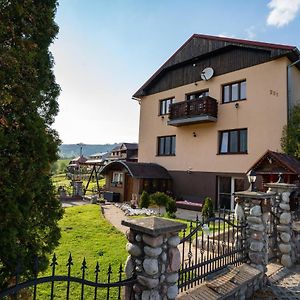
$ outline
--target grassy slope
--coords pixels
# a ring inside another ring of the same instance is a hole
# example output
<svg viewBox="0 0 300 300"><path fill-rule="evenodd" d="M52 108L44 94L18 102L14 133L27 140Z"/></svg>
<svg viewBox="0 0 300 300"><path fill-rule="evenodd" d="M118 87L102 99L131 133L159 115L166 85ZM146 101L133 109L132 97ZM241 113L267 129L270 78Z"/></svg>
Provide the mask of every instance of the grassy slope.
<svg viewBox="0 0 300 300"><path fill-rule="evenodd" d="M82 277L80 269L83 258L85 257L87 263L86 278L94 281L94 270L97 260L100 264L101 272L100 278L105 281L107 277L106 272L110 263L114 272L113 281L117 280L117 273L120 264L125 262L127 255L125 247L126 243L126 239L124 235L117 230L105 220L100 210L98 205L88 205L75 207L66 208L64 218L59 222L62 232L62 236L60 240L60 245L54 250L58 260L57 275L67 275L67 269L66 264L71 251L73 259L72 276ZM55 283L55 299L65 299L66 283ZM50 288L50 284L44 284L39 287L39 295L38 299L49 299ZM74 283L71 285L72 297L69 299L80 299L80 291L81 285ZM85 287L85 299L92 299L94 288ZM51 275L51 266L44 274ZM99 289L99 299L105 298L103 293L101 297Z"/></svg>

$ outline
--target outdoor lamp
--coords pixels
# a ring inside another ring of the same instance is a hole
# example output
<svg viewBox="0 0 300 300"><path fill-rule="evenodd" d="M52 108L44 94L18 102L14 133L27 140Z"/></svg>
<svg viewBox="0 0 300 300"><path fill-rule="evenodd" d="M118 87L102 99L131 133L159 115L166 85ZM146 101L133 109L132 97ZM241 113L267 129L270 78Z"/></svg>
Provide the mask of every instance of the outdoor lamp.
<svg viewBox="0 0 300 300"><path fill-rule="evenodd" d="M255 183L257 176L256 177L256 172L253 170L252 170L248 173L247 177L248 175L248 180L250 184L250 191L256 191L256 188Z"/></svg>
<svg viewBox="0 0 300 300"><path fill-rule="evenodd" d="M210 233L210 230L208 224L203 224L202 227L203 232L206 237L209 237Z"/></svg>

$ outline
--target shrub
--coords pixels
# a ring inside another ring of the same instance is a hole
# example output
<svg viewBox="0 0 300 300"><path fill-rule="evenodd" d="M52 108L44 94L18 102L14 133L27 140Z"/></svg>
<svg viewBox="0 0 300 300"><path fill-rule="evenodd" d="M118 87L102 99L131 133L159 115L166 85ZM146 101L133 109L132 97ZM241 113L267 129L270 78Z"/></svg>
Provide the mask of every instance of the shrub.
<svg viewBox="0 0 300 300"><path fill-rule="evenodd" d="M169 196L169 201L167 202L166 209L167 215L172 218L175 218L176 217L175 214L177 210L176 204L175 200L174 200L170 197Z"/></svg>
<svg viewBox="0 0 300 300"><path fill-rule="evenodd" d="M159 207L162 206L166 206L169 200L169 195L168 197L165 193L161 192L157 192L153 194L151 194L150 199L151 203L158 205Z"/></svg>
<svg viewBox="0 0 300 300"><path fill-rule="evenodd" d="M148 208L150 204L150 198L149 194L145 191L143 191L141 196L140 199L139 204L139 208Z"/></svg>
<svg viewBox="0 0 300 300"><path fill-rule="evenodd" d="M209 218L214 217L214 211L212 199L210 197L206 197L204 200L204 204L202 210L202 216L203 220L205 220Z"/></svg>
<svg viewBox="0 0 300 300"><path fill-rule="evenodd" d="M156 192L150 196L151 203L155 204L159 206L159 215L160 213L160 207L163 206L166 208L167 215L174 218L175 217L175 213L177 210L176 203L171 197L166 194L162 192Z"/></svg>

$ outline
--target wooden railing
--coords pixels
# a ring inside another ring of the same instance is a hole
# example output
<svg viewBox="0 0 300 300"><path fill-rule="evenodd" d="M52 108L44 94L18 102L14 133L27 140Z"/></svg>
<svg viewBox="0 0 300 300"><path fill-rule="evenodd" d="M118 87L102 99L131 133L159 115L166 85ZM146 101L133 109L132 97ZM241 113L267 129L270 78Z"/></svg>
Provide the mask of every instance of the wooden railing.
<svg viewBox="0 0 300 300"><path fill-rule="evenodd" d="M174 103L170 105L169 121L170 120L186 118L189 118L203 115L212 117L217 118L218 107L217 100L209 96L207 96L197 99L179 102Z"/></svg>

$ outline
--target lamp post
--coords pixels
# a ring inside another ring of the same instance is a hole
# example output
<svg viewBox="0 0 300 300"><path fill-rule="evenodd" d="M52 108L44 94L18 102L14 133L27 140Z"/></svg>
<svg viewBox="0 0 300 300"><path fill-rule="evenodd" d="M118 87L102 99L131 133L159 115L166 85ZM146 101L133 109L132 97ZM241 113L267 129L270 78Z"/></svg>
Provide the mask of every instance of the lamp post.
<svg viewBox="0 0 300 300"><path fill-rule="evenodd" d="M250 183L249 189L251 192L255 192L256 190L255 182L257 177L256 175L257 175L255 171L253 170L251 170L247 175L249 183Z"/></svg>

